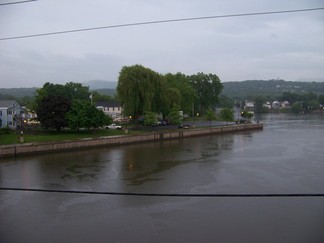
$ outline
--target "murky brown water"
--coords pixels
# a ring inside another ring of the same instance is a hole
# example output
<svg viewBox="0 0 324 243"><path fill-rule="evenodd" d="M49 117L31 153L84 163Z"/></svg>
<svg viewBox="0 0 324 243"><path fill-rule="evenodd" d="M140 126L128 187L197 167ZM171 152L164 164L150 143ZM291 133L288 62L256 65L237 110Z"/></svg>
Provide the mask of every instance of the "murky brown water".
<svg viewBox="0 0 324 243"><path fill-rule="evenodd" d="M166 141L162 143L134 145L34 156L0 160L0 187L118 192L191 194L244 193L324 193L324 117L320 115L303 116L283 115L268 115L257 118L265 123L264 130L217 136L211 136L180 140ZM324 197L235 198L195 197L154 197L28 192L1 190L0 195L0 242L206 242L324 242Z"/></svg>

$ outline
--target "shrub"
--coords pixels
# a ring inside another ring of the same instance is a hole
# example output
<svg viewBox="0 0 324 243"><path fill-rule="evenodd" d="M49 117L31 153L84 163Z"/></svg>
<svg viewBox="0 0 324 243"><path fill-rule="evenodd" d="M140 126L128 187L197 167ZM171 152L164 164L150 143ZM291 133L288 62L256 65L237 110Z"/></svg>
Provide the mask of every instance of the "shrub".
<svg viewBox="0 0 324 243"><path fill-rule="evenodd" d="M6 127L0 128L0 134L9 134L11 130L10 129L7 125Z"/></svg>

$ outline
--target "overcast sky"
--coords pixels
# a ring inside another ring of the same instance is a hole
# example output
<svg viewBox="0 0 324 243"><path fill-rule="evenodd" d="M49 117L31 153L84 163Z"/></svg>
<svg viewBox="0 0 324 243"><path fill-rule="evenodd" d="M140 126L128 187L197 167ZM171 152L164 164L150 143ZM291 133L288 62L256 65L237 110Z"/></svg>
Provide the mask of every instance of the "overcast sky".
<svg viewBox="0 0 324 243"><path fill-rule="evenodd" d="M189 75L201 72L217 74L222 82L255 79L281 79L293 81L324 81L324 10L317 11L244 17L225 18L146 25L90 31L58 35L0 41L0 88L21 87L41 87L45 82L60 83L97 80L117 81L120 70L124 66L140 64L160 73L179 72ZM122 24L161 20L208 16L324 7L324 0L169 0L39 0L33 2L0 6L0 38ZM0 3L14 2L19 0L0 0Z"/></svg>

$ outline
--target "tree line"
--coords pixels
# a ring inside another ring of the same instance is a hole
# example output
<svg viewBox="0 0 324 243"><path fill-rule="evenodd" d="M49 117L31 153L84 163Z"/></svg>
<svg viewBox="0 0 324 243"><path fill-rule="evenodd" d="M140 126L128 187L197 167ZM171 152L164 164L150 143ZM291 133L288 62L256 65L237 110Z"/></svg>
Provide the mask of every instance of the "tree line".
<svg viewBox="0 0 324 243"><path fill-rule="evenodd" d="M160 114L165 118L172 117L175 111L183 111L183 113L193 115L197 113L205 114L208 109L214 109L220 100L218 99L223 87L221 82L218 76L214 74L205 74L201 72L193 75L186 75L179 72L175 74L170 73L163 75L141 65L134 65L132 66L125 66L121 69L118 80L117 89L117 97L123 107L124 115L132 117L135 120L149 112Z"/></svg>
<svg viewBox="0 0 324 243"><path fill-rule="evenodd" d="M129 117L136 121L141 117L146 118L146 125L155 121L157 114L161 114L163 119L167 119L175 124L179 124L179 111L192 117L199 114L210 121L216 119L215 112L216 107L226 108L219 115L226 121L232 121L231 110L234 105L234 99L224 95L223 89L228 83L222 83L216 74L207 74L200 72L193 75L186 75L180 72L176 73L161 74L141 65L123 66L118 76L117 95L113 97L94 91L90 91L88 87L78 83L55 84L47 82L42 88L36 90L34 97L18 97L18 102L36 112L41 125L45 128L54 128L58 130L64 127L69 127L73 129L86 128L96 128L111 122L111 118L106 116L95 108L94 103L99 101L117 100L123 107L124 116ZM256 91L257 96L253 96L251 92L242 99L255 100L255 113L268 112L263 105L266 101L276 100L281 101L288 100L292 106L291 111L295 112L310 111L324 104L324 95L311 92L306 93L284 92L280 95L261 95ZM268 81L268 86L278 85L288 87L296 87L295 83L280 81ZM0 94L0 98L12 97L8 94ZM242 105L241 99L236 99L236 105ZM254 84L262 81L252 81L248 84ZM310 85L317 87L315 82Z"/></svg>
<svg viewBox="0 0 324 243"><path fill-rule="evenodd" d="M95 100L102 98L99 94L94 94L90 92L89 87L82 86L82 84L70 82L64 85L60 84L55 84L47 82L44 86L36 91L35 100L31 106L37 115L37 118L42 126L46 129L53 128L57 130L60 130L65 127L69 127L73 129L79 130L79 128L84 128L88 129L93 128L97 128L111 122L111 118L107 116L101 111L97 110L95 106L90 101L94 99L90 95L94 95Z"/></svg>
<svg viewBox="0 0 324 243"><path fill-rule="evenodd" d="M258 113L263 113L268 112L267 108L263 105L268 101L272 101L276 100L281 102L285 101L289 102L291 106L292 107L287 110L294 113L307 112L309 112L320 109L324 104L324 95L320 94L321 95L318 95L312 92L301 94L289 92L283 92L282 95L278 96L275 98L267 96L257 96L251 99L255 101L255 112Z"/></svg>
<svg viewBox="0 0 324 243"><path fill-rule="evenodd" d="M135 120L141 117L145 116L150 120L155 118L157 114L162 114L163 118L167 118L175 124L179 124L179 111L183 111L183 113L193 115L197 113L205 114L213 110L219 101L219 95L222 89L222 85L217 75L200 73L188 76L181 73L172 74L170 73L163 75L141 65L135 65L133 66L126 66L121 69L118 79L117 90L117 95L113 98L109 96L100 94L95 91L90 91L88 87L83 86L79 83L69 82L65 84L55 84L48 82L44 84L42 88L36 90L36 95L32 98L26 99L22 99L22 106L26 106L35 112L42 127L47 129L52 128L58 130L67 127L72 129L87 128L97 128L112 122L111 117L106 116L103 112L96 109L95 104L96 101L110 100L114 99L120 102L123 109L124 116L131 117Z"/></svg>
<svg viewBox="0 0 324 243"><path fill-rule="evenodd" d="M306 94L311 92L317 95L324 94L324 82L304 82L298 81L272 80L246 80L248 81L232 82L224 82L223 84L224 88L221 94L236 100L244 99L254 94L257 94L264 97L272 97L276 98L286 92L298 94Z"/></svg>

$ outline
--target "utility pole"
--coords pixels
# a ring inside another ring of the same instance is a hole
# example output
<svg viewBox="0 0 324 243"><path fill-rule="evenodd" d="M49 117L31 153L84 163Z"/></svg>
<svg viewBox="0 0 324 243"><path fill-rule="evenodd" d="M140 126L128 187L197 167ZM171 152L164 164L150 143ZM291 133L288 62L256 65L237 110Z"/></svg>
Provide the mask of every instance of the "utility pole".
<svg viewBox="0 0 324 243"><path fill-rule="evenodd" d="M193 122L192 127L195 128L195 123L194 118L195 120L194 106L194 101L192 104L192 112Z"/></svg>
<svg viewBox="0 0 324 243"><path fill-rule="evenodd" d="M91 101L91 106L93 103L93 93L92 91L89 97Z"/></svg>

